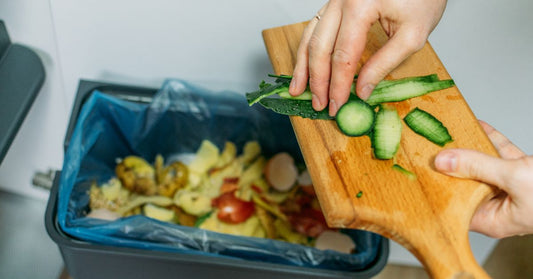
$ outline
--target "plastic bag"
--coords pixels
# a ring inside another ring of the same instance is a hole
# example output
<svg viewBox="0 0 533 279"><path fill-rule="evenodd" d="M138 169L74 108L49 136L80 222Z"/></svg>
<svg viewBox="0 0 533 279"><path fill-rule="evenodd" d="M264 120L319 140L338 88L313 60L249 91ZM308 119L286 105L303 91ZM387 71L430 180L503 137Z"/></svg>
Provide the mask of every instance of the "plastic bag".
<svg viewBox="0 0 533 279"><path fill-rule="evenodd" d="M344 254L333 251L324 251L309 247L276 240L229 235L157 221L143 216L132 216L112 222L84 217L89 210L88 191L92 182L103 183L115 175L116 159L131 155L137 155L151 161L160 153L166 158L178 154L195 152L205 138L222 148L226 140L233 141L240 149L248 140L258 140L265 155L286 151L292 154L298 161L303 162L289 119L256 106L249 108L243 95L231 92L211 92L177 80L167 80L149 105L126 101L95 91L85 103L79 116L66 153L59 187L58 221L62 230L75 238L101 244L185 253L209 255L215 257L233 257L259 261L341 270L363 270L376 259L381 237L373 233L354 230L346 231L356 241L357 251L353 254Z"/></svg>

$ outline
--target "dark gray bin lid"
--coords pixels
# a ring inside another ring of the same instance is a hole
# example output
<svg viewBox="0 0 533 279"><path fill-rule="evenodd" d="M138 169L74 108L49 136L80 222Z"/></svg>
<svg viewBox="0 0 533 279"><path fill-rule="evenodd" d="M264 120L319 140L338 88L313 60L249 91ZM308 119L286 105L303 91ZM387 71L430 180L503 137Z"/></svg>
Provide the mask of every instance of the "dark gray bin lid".
<svg viewBox="0 0 533 279"><path fill-rule="evenodd" d="M45 71L41 60L33 51L26 47L18 44L12 44L3 21L0 20L0 165L12 142L40 89L45 79Z"/></svg>

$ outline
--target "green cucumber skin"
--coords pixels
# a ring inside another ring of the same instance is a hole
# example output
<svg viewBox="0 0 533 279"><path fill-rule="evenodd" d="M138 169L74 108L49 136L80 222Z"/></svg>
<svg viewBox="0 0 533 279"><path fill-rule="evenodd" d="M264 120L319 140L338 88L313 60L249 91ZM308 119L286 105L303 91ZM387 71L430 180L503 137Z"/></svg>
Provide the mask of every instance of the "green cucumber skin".
<svg viewBox="0 0 533 279"><path fill-rule="evenodd" d="M275 83L288 82L290 82L292 80L292 76L288 75L280 75L268 74L269 78L270 77L276 78Z"/></svg>
<svg viewBox="0 0 533 279"><path fill-rule="evenodd" d="M438 75L436 74L430 74L432 75L421 76L409 77L400 79L392 80L383 80L376 85L375 89L378 89L390 86L392 86L412 81L417 82L425 82L429 83L439 81Z"/></svg>
<svg viewBox="0 0 533 279"><path fill-rule="evenodd" d="M288 91L283 91L278 93L279 96L286 99L306 100L312 100L312 95L311 91L307 90L306 90L301 94L297 96L294 96L290 95L288 89L286 90Z"/></svg>
<svg viewBox="0 0 533 279"><path fill-rule="evenodd" d="M453 140L447 129L442 122L426 111L422 110L417 107L410 112L404 117L404 121L411 130L420 135L424 137L430 141L442 147Z"/></svg>
<svg viewBox="0 0 533 279"><path fill-rule="evenodd" d="M380 103L401 101L426 94L435 91L451 87L455 85L453 80L439 80L436 74L431 75L411 77L395 80L384 80L378 83L372 94L366 102L372 106ZM305 99L306 100L311 99L312 95L308 87L302 95L295 97L289 95L288 92L292 76L286 75L276 75L268 74L276 79L274 84L262 83L259 90L245 94L250 106L256 103L260 100L271 95L278 94L285 98ZM351 93L355 95L355 86L357 79L357 75L351 88ZM397 93L401 91L404 93Z"/></svg>
<svg viewBox="0 0 533 279"><path fill-rule="evenodd" d="M337 125L340 131L349 136L355 137L365 135L369 133L374 126L375 118L375 113L373 109L365 102L359 99L350 98L350 100L342 106L337 113L336 117L335 117Z"/></svg>
<svg viewBox="0 0 533 279"><path fill-rule="evenodd" d="M260 86L260 89L256 91L248 93L246 93L247 103L248 101L249 106L251 106L259 101L264 98L284 91L288 91L289 86L289 82L280 82L282 83L270 84L263 84L263 82Z"/></svg>
<svg viewBox="0 0 533 279"><path fill-rule="evenodd" d="M413 180L417 179L417 175L414 173L404 168L401 165L395 164L391 168L405 175L411 180Z"/></svg>
<svg viewBox="0 0 533 279"><path fill-rule="evenodd" d="M377 114L373 131L371 134L372 144L374 151L374 155L377 159L381 159L385 160L393 158L399 149L401 137L402 125L401 120L395 108L389 108L381 107Z"/></svg>
<svg viewBox="0 0 533 279"><path fill-rule="evenodd" d="M439 90L445 89L455 85L454 80L422 81L412 78L407 80L400 80L396 83L390 83L384 86L375 88L370 97L366 100L370 105L374 105L382 103L403 101L412 98L417 97Z"/></svg>
<svg viewBox="0 0 533 279"><path fill-rule="evenodd" d="M259 101L259 103L266 108L272 110L277 113L285 115L293 115L300 116L304 118L315 119L330 120L334 117L329 116L328 107L321 111L315 111L312 106L312 102L308 100L287 99L279 98L264 98Z"/></svg>

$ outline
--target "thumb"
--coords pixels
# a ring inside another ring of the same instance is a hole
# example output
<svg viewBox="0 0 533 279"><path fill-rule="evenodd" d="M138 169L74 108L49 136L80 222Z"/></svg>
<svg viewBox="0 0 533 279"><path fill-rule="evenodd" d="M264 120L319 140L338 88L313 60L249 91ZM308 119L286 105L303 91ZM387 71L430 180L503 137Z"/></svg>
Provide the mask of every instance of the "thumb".
<svg viewBox="0 0 533 279"><path fill-rule="evenodd" d="M512 161L508 161L482 153L477 151L465 149L449 149L440 152L436 157L434 163L437 170L445 174L456 177L472 179L496 186L507 192L511 190L509 187L509 181L514 168L512 165Z"/></svg>

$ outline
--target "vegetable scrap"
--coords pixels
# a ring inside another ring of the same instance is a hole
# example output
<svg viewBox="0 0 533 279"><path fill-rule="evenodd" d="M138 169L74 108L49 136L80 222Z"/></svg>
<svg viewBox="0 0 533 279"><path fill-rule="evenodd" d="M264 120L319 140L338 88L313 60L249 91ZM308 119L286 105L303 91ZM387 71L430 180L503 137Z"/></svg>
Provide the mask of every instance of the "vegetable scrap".
<svg viewBox="0 0 533 279"><path fill-rule="evenodd" d="M408 178L411 180L415 180L417 179L417 175L414 173L397 164L394 164L392 167L392 169L396 170L403 174Z"/></svg>
<svg viewBox="0 0 533 279"><path fill-rule="evenodd" d="M430 75L410 77L394 80L384 80L379 82L368 99L364 101L357 97L355 90L357 79L355 75L348 101L340 107L335 117L329 117L327 106L323 111L315 111L312 106L312 94L308 85L303 94L295 97L289 94L289 87L292 77L287 75L268 75L276 79L273 84L262 81L259 90L245 94L250 106L257 103L280 114L313 119L330 120L335 120L338 128L343 134L353 137L370 136L374 158L382 160L393 159L399 150L402 132L401 119L395 107L386 103L403 101L455 86L453 79L440 80L437 74ZM444 124L428 112L415 108L405 116L404 121L411 130L442 147L453 140ZM413 172L403 172L411 178L417 178ZM396 167L395 170L404 170Z"/></svg>
<svg viewBox="0 0 533 279"><path fill-rule="evenodd" d="M265 157L258 142L254 141L247 142L242 148L242 154L237 154L238 147L233 143L228 141L222 150L209 140L203 140L196 152L193 160L187 164L179 161L166 162L160 154L156 156L153 164L138 156L127 156L118 163L115 170L116 176L101 185L94 183L89 190L90 210L87 217L113 221L123 217L134 215L143 215L164 222L241 236L269 238L314 247L318 242L320 249L331 249L347 253L355 252L355 245L350 238L342 240L341 248L327 236L320 238L324 232L342 234L341 232L328 228L314 191L311 178L305 167L297 168L294 159L289 153L281 152L269 158Z"/></svg>
<svg viewBox="0 0 533 279"><path fill-rule="evenodd" d="M355 91L356 76L352 85L349 100L339 109L337 114L334 118L329 116L327 107L321 111L315 111L312 107L311 92L308 85L303 94L294 97L289 94L289 87L292 77L287 75L268 75L275 78L273 85L262 80L259 90L245 94L250 106L257 103L280 114L323 120L335 119L339 130L347 136L370 136L375 158L384 160L392 159L398 150L401 130L401 124L397 125L399 117L391 117L398 114L393 106L385 106L384 103L398 102L421 96L436 91L445 89L456 85L452 79L440 80L436 74L431 75L410 77L394 80L384 80L377 84L370 97L365 101L358 98ZM406 116L404 120L412 130L435 143L442 146L452 140L443 124L430 114L417 108ZM394 135L393 140L388 135Z"/></svg>

